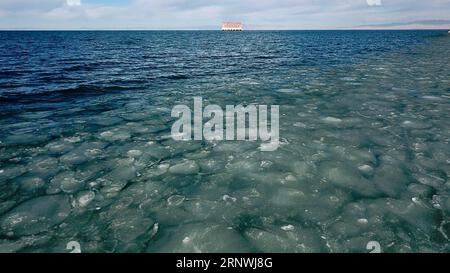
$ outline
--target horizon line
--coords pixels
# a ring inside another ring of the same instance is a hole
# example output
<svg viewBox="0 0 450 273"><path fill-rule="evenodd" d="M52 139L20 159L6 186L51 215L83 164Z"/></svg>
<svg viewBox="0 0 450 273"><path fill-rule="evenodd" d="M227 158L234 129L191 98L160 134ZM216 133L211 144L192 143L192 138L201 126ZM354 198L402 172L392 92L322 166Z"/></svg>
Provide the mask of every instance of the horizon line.
<svg viewBox="0 0 450 273"><path fill-rule="evenodd" d="M443 31L448 30L448 27L436 28L389 28L367 27L353 27L351 28L325 28L297 29L245 29L241 32L258 31L350 31L348 30L357 31L361 30L386 31L412 30L418 31L416 30L441 30ZM111 29L107 28L103 29L100 28L96 29L89 29L85 28L75 29L70 28L66 29L53 29L41 28L43 29L35 28L36 29L30 28L6 29L0 28L0 31L63 31L215 31L222 32L222 29L141 29L137 28L123 29L119 28L115 29Z"/></svg>

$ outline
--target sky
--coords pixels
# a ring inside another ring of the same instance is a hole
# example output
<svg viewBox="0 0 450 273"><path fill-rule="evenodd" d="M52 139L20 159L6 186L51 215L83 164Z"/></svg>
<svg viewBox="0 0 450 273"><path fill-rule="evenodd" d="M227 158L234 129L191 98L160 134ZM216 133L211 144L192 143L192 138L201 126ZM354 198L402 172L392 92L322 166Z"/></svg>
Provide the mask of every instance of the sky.
<svg viewBox="0 0 450 273"><path fill-rule="evenodd" d="M70 0L0 0L0 29L156 29L219 29L223 21L232 21L243 22L245 29L326 29L357 28L362 26L395 25L407 26L408 22L414 25L450 25L450 0L221 0Z"/></svg>

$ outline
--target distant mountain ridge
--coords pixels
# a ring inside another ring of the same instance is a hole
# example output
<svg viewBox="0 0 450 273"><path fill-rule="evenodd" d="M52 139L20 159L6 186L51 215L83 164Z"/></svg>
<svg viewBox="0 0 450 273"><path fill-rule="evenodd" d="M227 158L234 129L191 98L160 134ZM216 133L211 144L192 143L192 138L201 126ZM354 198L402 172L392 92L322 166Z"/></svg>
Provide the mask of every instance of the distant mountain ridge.
<svg viewBox="0 0 450 273"><path fill-rule="evenodd" d="M368 25L364 25L353 27L351 28L354 29L450 29L450 20L420 20L422 21L402 22L396 23L376 24Z"/></svg>

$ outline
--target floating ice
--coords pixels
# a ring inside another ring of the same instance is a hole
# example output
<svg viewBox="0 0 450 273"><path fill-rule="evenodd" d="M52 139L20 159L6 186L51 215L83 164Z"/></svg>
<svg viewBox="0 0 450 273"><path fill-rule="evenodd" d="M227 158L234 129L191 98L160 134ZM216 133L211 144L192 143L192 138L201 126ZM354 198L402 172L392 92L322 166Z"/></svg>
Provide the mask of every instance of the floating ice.
<svg viewBox="0 0 450 273"><path fill-rule="evenodd" d="M166 230L167 236L160 236L160 239L155 241L149 245L148 252L175 253L238 253L251 251L250 249L238 232L221 225L207 224L204 223L200 224L194 224L184 225L177 229L173 230Z"/></svg>
<svg viewBox="0 0 450 273"><path fill-rule="evenodd" d="M69 143L79 143L81 141L81 137L77 136L73 136L75 137L69 137L64 139L64 141L68 142Z"/></svg>
<svg viewBox="0 0 450 273"><path fill-rule="evenodd" d="M295 230L295 227L292 225L285 225L287 226L282 226L281 229L285 231L291 231Z"/></svg>
<svg viewBox="0 0 450 273"><path fill-rule="evenodd" d="M412 129L426 129L431 127L431 125L427 123L421 121L415 120L416 121L407 120L403 122L402 122L401 126L405 128Z"/></svg>
<svg viewBox="0 0 450 273"><path fill-rule="evenodd" d="M185 200L186 198L184 196L176 195L172 195L174 196L170 196L167 201L169 206L178 206L182 204Z"/></svg>
<svg viewBox="0 0 450 273"><path fill-rule="evenodd" d="M199 167L197 163L194 161L188 160L184 162L170 167L169 170L169 172L175 174L184 175L195 174L199 172Z"/></svg>
<svg viewBox="0 0 450 273"><path fill-rule="evenodd" d="M2 169L2 171L0 174L0 182L3 181L5 181L9 179L13 179L21 175L26 172L26 169L22 166L14 166L8 168Z"/></svg>
<svg viewBox="0 0 450 273"><path fill-rule="evenodd" d="M369 221L368 220L364 218L361 218L356 221L360 224L361 224L365 225L369 223Z"/></svg>
<svg viewBox="0 0 450 273"><path fill-rule="evenodd" d="M73 145L64 141L55 141L57 142L52 142L46 145L46 147L50 152L55 153L64 153L69 151L73 149Z"/></svg>
<svg viewBox="0 0 450 273"><path fill-rule="evenodd" d="M362 165L357 168L361 171L364 175L370 176L372 175L374 170L373 167L372 167L368 165Z"/></svg>
<svg viewBox="0 0 450 273"><path fill-rule="evenodd" d="M422 96L423 99L430 100L432 100L439 101L443 99L441 97L431 96Z"/></svg>
<svg viewBox="0 0 450 273"><path fill-rule="evenodd" d="M117 251L122 252L126 251L127 248L130 247L130 243L135 243L143 247L145 241L138 241L137 239L140 237L146 237L142 239L149 240L150 236L153 229L153 225L155 224L154 220L149 218L142 214L140 210L127 209L122 211L113 218L111 223L109 226L108 231L112 233L112 237L119 241L118 247Z"/></svg>
<svg viewBox="0 0 450 273"><path fill-rule="evenodd" d="M268 253L281 253L292 252L291 245L288 238L274 234L273 233L258 229L247 229L245 233L246 238L256 247L261 251Z"/></svg>
<svg viewBox="0 0 450 273"><path fill-rule="evenodd" d="M326 174L327 179L337 186L345 188L353 191L361 195L366 196L376 196L378 193L371 181L363 178L356 172L350 168L345 168L345 166L338 167L334 167L327 164L324 170Z"/></svg>
<svg viewBox="0 0 450 273"><path fill-rule="evenodd" d="M56 158L50 157L45 157L47 158L42 157L38 157L33 160L28 166L29 169L32 173L41 174L45 176L51 175L55 174L58 170L58 161Z"/></svg>
<svg viewBox="0 0 450 273"><path fill-rule="evenodd" d="M297 207L303 205L307 197L306 196L304 192L298 190L287 188L280 188L275 194L272 199L273 204L277 206L288 207Z"/></svg>
<svg viewBox="0 0 450 273"><path fill-rule="evenodd" d="M123 141L128 140L132 136L127 132L119 130L115 130L113 131L107 131L100 133L100 139L108 141Z"/></svg>
<svg viewBox="0 0 450 273"><path fill-rule="evenodd" d="M107 197L112 197L118 194L121 190L125 188L127 184L127 181L124 181L120 179L116 180L112 180L107 178L100 178L99 181L102 187L101 190L102 193L106 194Z"/></svg>
<svg viewBox="0 0 450 273"><path fill-rule="evenodd" d="M6 202L1 202L0 205L0 215L1 215L6 212L13 208L16 204L18 202L14 201L4 201Z"/></svg>
<svg viewBox="0 0 450 273"><path fill-rule="evenodd" d="M324 117L326 118L322 118L322 121L329 124L338 124L342 123L342 119L337 118L333 117Z"/></svg>
<svg viewBox="0 0 450 273"><path fill-rule="evenodd" d="M277 92L281 93L290 94L299 92L299 90L294 89L290 89L284 88L282 89L278 89Z"/></svg>
<svg viewBox="0 0 450 273"><path fill-rule="evenodd" d="M127 152L127 155L128 157L137 158L141 156L143 154L142 151L138 150L131 150Z"/></svg>
<svg viewBox="0 0 450 273"><path fill-rule="evenodd" d="M224 195L222 198L222 200L226 202L230 202L230 201L232 202L236 202L237 200L237 199L228 195Z"/></svg>
<svg viewBox="0 0 450 273"><path fill-rule="evenodd" d="M303 128L307 128L307 125L305 123L299 122L297 122L293 124L294 127Z"/></svg>
<svg viewBox="0 0 450 273"><path fill-rule="evenodd" d="M40 190L44 188L46 184L44 180L38 177L27 177L20 180L20 186L21 190L29 194L34 194L38 192Z"/></svg>
<svg viewBox="0 0 450 273"><path fill-rule="evenodd" d="M95 197L95 193L92 191L88 191L84 192L81 192L78 194L76 199L77 201L76 205L82 208L87 206L93 201Z"/></svg>
<svg viewBox="0 0 450 273"><path fill-rule="evenodd" d="M245 237L259 250L268 253L307 253L323 251L322 241L315 231L307 229L294 229L279 231L268 231L252 228L245 231Z"/></svg>
<svg viewBox="0 0 450 273"><path fill-rule="evenodd" d="M429 197L432 195L433 191L434 190L430 187L426 185L418 184L411 184L409 185L408 186L408 191L414 196L420 197L422 198Z"/></svg>
<svg viewBox="0 0 450 273"><path fill-rule="evenodd" d="M436 217L438 213L436 210L430 207L427 207L422 204L417 204L411 201L397 200L390 199L386 201L386 205L389 210L407 223L414 227L418 228L424 232L428 234L434 230L436 230L438 218Z"/></svg>
<svg viewBox="0 0 450 273"><path fill-rule="evenodd" d="M394 197L399 197L406 189L408 182L407 178L399 167L395 167L390 165L386 165L377 169L376 174L375 172L374 182L378 190L382 191L384 193L389 196Z"/></svg>
<svg viewBox="0 0 450 273"><path fill-rule="evenodd" d="M0 218L1 234L7 234L10 232L15 236L19 236L35 234L46 231L50 228L64 221L70 212L70 206L68 198L63 195L50 196L38 197L25 202L21 204L5 215Z"/></svg>
<svg viewBox="0 0 450 273"><path fill-rule="evenodd" d="M223 159L217 158L208 158L206 159L201 159L198 161L200 168L203 173L212 173L219 172L224 169L225 163Z"/></svg>
<svg viewBox="0 0 450 273"><path fill-rule="evenodd" d="M114 92L35 94L5 100L0 121L0 251L19 252L64 251L68 240L79 240L85 252L325 252L365 252L368 241L380 241L385 252L444 252L448 251L450 201L449 96L447 90L449 75L440 68L448 66L448 43L441 39L427 39L426 54L402 54L401 63L392 58L352 62L342 66L331 55L333 66L297 65L278 66L276 62L289 60L289 51L274 51L270 42L266 49L283 57L257 61L270 61L277 69L276 73L266 73L263 78L251 72L242 83L233 79L233 75L217 77L220 73L208 73L179 84L146 85L148 89ZM209 104L256 104L281 105L280 132L283 143L275 152L260 152L260 142L246 141L176 142L170 134L170 106L190 101L185 96L201 94ZM133 68L118 81L110 81L125 87L136 79ZM411 47L421 53L425 47ZM258 81L258 89L251 85L251 81ZM98 83L109 85L100 77Z"/></svg>
<svg viewBox="0 0 450 273"><path fill-rule="evenodd" d="M29 133L31 134L17 134L9 135L9 136L5 138L4 143L10 145L37 145L45 143L49 140L50 140L51 136L49 135L39 135L33 134Z"/></svg>
<svg viewBox="0 0 450 273"><path fill-rule="evenodd" d="M416 180L420 183L424 185L432 187L435 189L439 189L444 186L443 185L445 182L445 180L439 177L432 175L426 175L417 173L417 174L414 175Z"/></svg>
<svg viewBox="0 0 450 273"><path fill-rule="evenodd" d="M74 173L70 172L63 172L54 177L51 181L51 183L57 187L59 185L60 189L65 192L68 193L74 193L78 191L84 187L84 182L80 181L76 178Z"/></svg>

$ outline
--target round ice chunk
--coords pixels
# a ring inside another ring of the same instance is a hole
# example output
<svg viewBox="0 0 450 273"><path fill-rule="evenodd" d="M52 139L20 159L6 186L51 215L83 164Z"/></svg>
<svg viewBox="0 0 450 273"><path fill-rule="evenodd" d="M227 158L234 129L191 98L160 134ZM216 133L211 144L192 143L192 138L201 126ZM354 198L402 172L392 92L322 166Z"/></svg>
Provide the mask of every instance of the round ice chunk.
<svg viewBox="0 0 450 273"><path fill-rule="evenodd" d="M149 230L153 227L154 221L151 219L144 217L140 212L131 210L129 211L124 211L127 213L122 213L117 216L111 223L110 228L114 233L116 238L120 239L122 241L128 242L134 240L142 234Z"/></svg>
<svg viewBox="0 0 450 273"><path fill-rule="evenodd" d="M80 192L77 196L77 206L80 207L85 207L89 205L94 199L95 197L95 193L92 191L87 191L85 192Z"/></svg>
<svg viewBox="0 0 450 273"><path fill-rule="evenodd" d="M23 192L28 193L35 193L41 189L45 186L45 184L44 180L38 177L26 177L28 178L21 179L20 182L20 188Z"/></svg>
<svg viewBox="0 0 450 273"><path fill-rule="evenodd" d="M138 150L131 150L127 152L127 156L133 158L137 158L141 156L142 156L143 152L142 154L142 151Z"/></svg>
<svg viewBox="0 0 450 273"><path fill-rule="evenodd" d="M372 182L368 180L363 178L356 172L352 169L344 166L340 166L336 168L331 167L323 169L327 175L328 180L337 186L351 190L361 195L366 196L373 196L378 194L378 193L374 186Z"/></svg>
<svg viewBox="0 0 450 273"><path fill-rule="evenodd" d="M60 185L60 189L65 192L68 193L74 193L81 189L84 185L84 183L75 178L74 173L70 172L63 172L54 177L51 181L52 184L56 185Z"/></svg>
<svg viewBox="0 0 450 273"><path fill-rule="evenodd" d="M277 92L281 93L290 94L300 92L299 90L286 88L281 88L283 89L278 89Z"/></svg>
<svg viewBox="0 0 450 273"><path fill-rule="evenodd" d="M245 233L246 238L260 251L267 253L302 253L319 252L323 251L322 243L316 231L309 229L294 229L290 226L286 226L288 230L274 231L273 232L260 229L252 228L246 230Z"/></svg>
<svg viewBox="0 0 450 273"><path fill-rule="evenodd" d="M52 153L64 153L69 151L73 149L73 145L64 141L59 140L59 141L52 142L46 145L46 148Z"/></svg>
<svg viewBox="0 0 450 273"><path fill-rule="evenodd" d="M282 226L281 229L285 231L291 231L295 230L295 227L292 225L285 225L287 226Z"/></svg>
<svg viewBox="0 0 450 273"><path fill-rule="evenodd" d="M186 198L184 196L178 195L172 195L174 196L170 196L167 201L169 206L178 206L182 204L184 202Z"/></svg>
<svg viewBox="0 0 450 273"><path fill-rule="evenodd" d="M35 234L46 231L53 226L62 222L69 215L71 208L68 197L63 195L56 195L52 196L45 196L32 199L21 204L5 215L0 218L0 225L1 233L6 234L12 234L15 236L21 236Z"/></svg>
<svg viewBox="0 0 450 273"><path fill-rule="evenodd" d="M362 165L358 167L358 169L361 173L365 175L370 176L373 174L374 168L369 165Z"/></svg>
<svg viewBox="0 0 450 273"><path fill-rule="evenodd" d="M322 120L324 123L331 124L339 124L343 121L341 119L333 117L324 117L326 118L322 118Z"/></svg>
<svg viewBox="0 0 450 273"><path fill-rule="evenodd" d="M413 183L408 186L408 191L415 196L422 198L431 196L433 192L433 188L429 186L420 184Z"/></svg>
<svg viewBox="0 0 450 273"><path fill-rule="evenodd" d="M107 131L100 133L100 139L108 141L122 141L127 140L132 137L131 136L128 132L117 130L113 130L115 131Z"/></svg>
<svg viewBox="0 0 450 273"><path fill-rule="evenodd" d="M401 195L406 189L408 183L408 179L399 167L389 165L385 165L379 168L378 168L374 178L374 182L377 188L378 189L387 195L393 197L397 197Z"/></svg>
<svg viewBox="0 0 450 273"><path fill-rule="evenodd" d="M215 253L246 252L250 251L249 247L239 233L233 229L218 225L213 225L206 223L202 223L200 224L189 224L171 231L170 232L169 236L165 236L149 245L147 251L151 252L174 253Z"/></svg>
<svg viewBox="0 0 450 273"><path fill-rule="evenodd" d="M175 174L186 175L191 174L195 174L199 172L199 168L198 164L194 161L189 160L187 161L170 167L169 172Z"/></svg>

